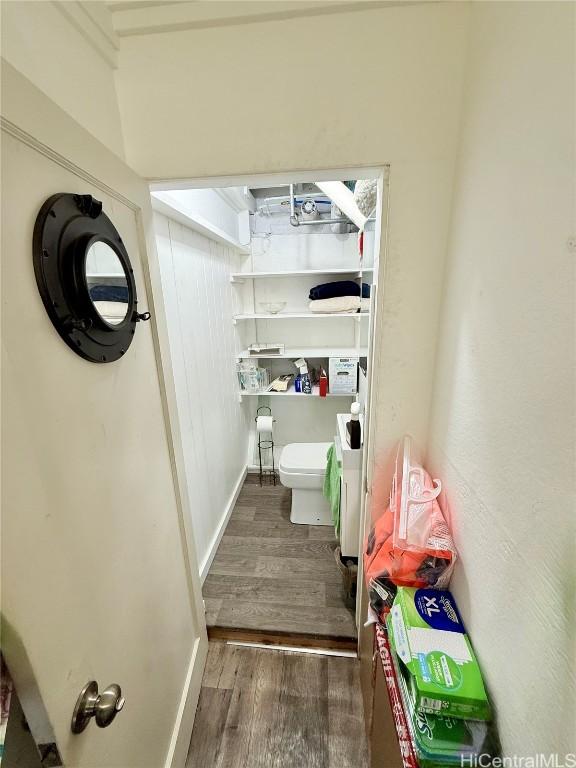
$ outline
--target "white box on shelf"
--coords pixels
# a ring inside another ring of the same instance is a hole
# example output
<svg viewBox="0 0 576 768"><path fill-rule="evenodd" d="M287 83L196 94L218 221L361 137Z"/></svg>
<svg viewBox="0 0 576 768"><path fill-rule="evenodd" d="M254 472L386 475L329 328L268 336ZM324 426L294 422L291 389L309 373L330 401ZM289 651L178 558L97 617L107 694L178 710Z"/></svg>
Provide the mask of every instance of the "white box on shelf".
<svg viewBox="0 0 576 768"><path fill-rule="evenodd" d="M250 354L254 356L263 356L267 354L278 355L284 354L285 348L285 344L277 344L273 343L263 344L265 343L259 344L255 343L250 345L248 349Z"/></svg>
<svg viewBox="0 0 576 768"><path fill-rule="evenodd" d="M329 357L329 394L355 394L357 391L357 374L359 357Z"/></svg>

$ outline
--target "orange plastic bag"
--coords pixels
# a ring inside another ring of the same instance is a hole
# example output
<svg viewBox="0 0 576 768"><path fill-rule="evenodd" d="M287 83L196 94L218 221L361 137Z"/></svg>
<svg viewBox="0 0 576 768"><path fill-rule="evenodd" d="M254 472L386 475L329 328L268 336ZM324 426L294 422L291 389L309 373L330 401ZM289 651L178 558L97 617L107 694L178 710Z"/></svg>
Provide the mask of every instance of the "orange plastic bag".
<svg viewBox="0 0 576 768"><path fill-rule="evenodd" d="M364 574L371 604L376 613L383 619L390 609L398 586L428 587L447 588L457 556L450 531L438 502L441 486L440 481L431 479L428 473L414 458L411 438L406 436L398 449L389 507L376 521L367 539L364 557Z"/></svg>

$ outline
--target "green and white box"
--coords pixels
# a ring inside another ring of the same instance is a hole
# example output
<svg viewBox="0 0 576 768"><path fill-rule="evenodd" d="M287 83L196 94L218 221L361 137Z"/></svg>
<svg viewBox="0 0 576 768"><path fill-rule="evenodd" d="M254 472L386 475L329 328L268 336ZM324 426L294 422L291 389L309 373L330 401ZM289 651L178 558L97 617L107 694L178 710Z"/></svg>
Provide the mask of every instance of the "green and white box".
<svg viewBox="0 0 576 768"><path fill-rule="evenodd" d="M349 357L343 358L329 357L329 394L357 394L357 375L359 357Z"/></svg>
<svg viewBox="0 0 576 768"><path fill-rule="evenodd" d="M457 718L481 720L490 720L492 714L484 686L480 669L453 597L449 591L400 587L395 598L390 617L390 640L397 655L407 669L411 695L417 711Z"/></svg>

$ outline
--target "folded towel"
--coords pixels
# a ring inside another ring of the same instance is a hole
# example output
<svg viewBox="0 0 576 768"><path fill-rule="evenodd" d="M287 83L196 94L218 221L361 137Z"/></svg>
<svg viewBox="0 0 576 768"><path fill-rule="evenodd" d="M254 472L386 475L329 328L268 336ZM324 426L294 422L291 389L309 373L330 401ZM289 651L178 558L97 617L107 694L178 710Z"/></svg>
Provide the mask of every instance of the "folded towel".
<svg viewBox="0 0 576 768"><path fill-rule="evenodd" d="M345 296L326 299L314 300L309 303L309 310L314 313L355 313L359 310L368 311L370 306L370 299L361 299L357 296Z"/></svg>
<svg viewBox="0 0 576 768"><path fill-rule="evenodd" d="M94 305L101 317L108 322L116 324L124 319L128 310L128 304L123 302L105 301L93 301Z"/></svg>
<svg viewBox="0 0 576 768"><path fill-rule="evenodd" d="M357 296L343 296L326 299L314 300L309 303L309 308L311 312L322 313L353 313L357 312L360 306L360 298Z"/></svg>
<svg viewBox="0 0 576 768"><path fill-rule="evenodd" d="M348 280L349 281L336 281L315 286L310 290L309 299L314 300L321 300L344 296L360 296L360 285L356 282ZM362 283L362 298L370 298L370 285L366 283Z"/></svg>
<svg viewBox="0 0 576 768"><path fill-rule="evenodd" d="M327 465L324 479L323 494L329 502L336 535L339 536L340 528L340 488L341 468L337 459L335 446L333 443L328 450L327 455Z"/></svg>
<svg viewBox="0 0 576 768"><path fill-rule="evenodd" d="M129 294L127 285L94 284L89 287L89 291L92 301L126 302L127 303L129 299Z"/></svg>

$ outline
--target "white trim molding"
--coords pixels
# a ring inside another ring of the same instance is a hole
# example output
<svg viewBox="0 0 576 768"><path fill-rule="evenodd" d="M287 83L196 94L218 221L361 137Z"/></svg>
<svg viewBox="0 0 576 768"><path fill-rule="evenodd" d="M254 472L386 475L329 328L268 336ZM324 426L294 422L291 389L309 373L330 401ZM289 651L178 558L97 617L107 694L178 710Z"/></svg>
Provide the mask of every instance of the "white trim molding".
<svg viewBox="0 0 576 768"><path fill-rule="evenodd" d="M224 512L208 551L203 560L200 567L200 580L203 585L228 523L247 474L246 466L240 473L233 492L227 504Z"/></svg>
<svg viewBox="0 0 576 768"><path fill-rule="evenodd" d="M6 118L0 115L0 130L12 136L19 141L38 152L66 170L80 178L89 184L97 187L106 194L115 199L135 212L139 211L140 207L119 192L85 170L63 155L44 144L29 133Z"/></svg>
<svg viewBox="0 0 576 768"><path fill-rule="evenodd" d="M182 768L185 764L190 744L196 710L200 693L202 680L208 649L207 643L201 642L201 638L197 638L194 644L188 668L168 750L164 768Z"/></svg>
<svg viewBox="0 0 576 768"><path fill-rule="evenodd" d="M256 203L255 199L247 186L239 187L217 188L214 191L231 207L238 213L249 211L254 212L256 209Z"/></svg>
<svg viewBox="0 0 576 768"><path fill-rule="evenodd" d="M348 0L324 0L320 3L313 0L276 0L265 2L208 2L200 3L196 1L164 2L144 2L133 0L133 2L114 2L110 3L116 33L121 37L162 33L269 22L277 22L297 18L361 12L386 7L411 4L423 0L356 0L352 3Z"/></svg>
<svg viewBox="0 0 576 768"><path fill-rule="evenodd" d="M120 41L113 29L111 13L105 3L91 3L80 0L52 0L52 4L105 61L113 70L118 68L118 54L120 46ZM105 24L103 14L109 16L109 24Z"/></svg>

